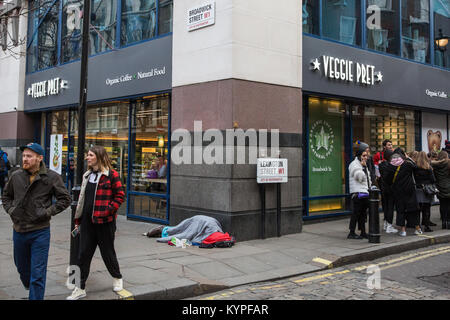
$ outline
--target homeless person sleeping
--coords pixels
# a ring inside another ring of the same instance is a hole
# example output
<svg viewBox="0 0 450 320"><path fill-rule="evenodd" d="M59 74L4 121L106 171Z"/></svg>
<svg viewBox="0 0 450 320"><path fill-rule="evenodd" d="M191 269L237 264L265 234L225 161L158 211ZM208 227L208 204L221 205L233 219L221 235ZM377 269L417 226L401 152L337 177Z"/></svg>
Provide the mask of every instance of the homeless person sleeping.
<svg viewBox="0 0 450 320"><path fill-rule="evenodd" d="M181 239L186 239L194 245L198 246L201 248L226 247L230 247L234 245L235 241L234 237L231 237L228 233L224 233L219 222L214 218L202 215L197 215L184 220L176 226L170 227L159 226L143 234L148 237L158 237L157 242L167 243L171 244L172 238Z"/></svg>

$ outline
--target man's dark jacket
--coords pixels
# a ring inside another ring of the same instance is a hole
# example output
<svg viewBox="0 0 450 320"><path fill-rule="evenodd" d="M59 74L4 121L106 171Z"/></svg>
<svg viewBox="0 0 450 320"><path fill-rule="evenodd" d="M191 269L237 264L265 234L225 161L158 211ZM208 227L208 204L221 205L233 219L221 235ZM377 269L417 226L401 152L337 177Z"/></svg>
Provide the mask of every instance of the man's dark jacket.
<svg viewBox="0 0 450 320"><path fill-rule="evenodd" d="M23 169L16 170L11 176L4 190L2 199L4 208L11 218L14 224L14 230L21 233L39 230L50 226L50 221L51 217L59 213L65 209L70 205L71 199L68 191L66 188L60 175L46 168L44 164L41 162L40 170L30 185L30 173ZM52 205L52 197L56 197L56 202Z"/></svg>

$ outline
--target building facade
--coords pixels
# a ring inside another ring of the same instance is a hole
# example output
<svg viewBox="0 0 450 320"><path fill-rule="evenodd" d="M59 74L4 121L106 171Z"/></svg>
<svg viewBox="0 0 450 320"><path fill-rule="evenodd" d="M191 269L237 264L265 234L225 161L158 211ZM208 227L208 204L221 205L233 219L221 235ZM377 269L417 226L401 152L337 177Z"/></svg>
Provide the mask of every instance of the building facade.
<svg viewBox="0 0 450 320"><path fill-rule="evenodd" d="M127 200L120 213L132 219L173 225L194 215L202 214L216 217L226 230L240 240L259 238L264 225L267 238L276 235L276 187L272 184L266 187L266 220L261 222L261 189L256 180L256 165L249 161L253 147L258 147L259 156L273 156L288 159L288 182L281 185L281 234L301 232L303 220L349 214L347 166L352 159L352 146L357 139L369 143L373 152L379 150L382 140L387 138L408 151L443 145L448 136L448 114L450 110L450 49L436 46L436 39L444 39L449 33L449 0L409 0L395 1L345 0L285 0L282 4L267 0L192 0L186 1L92 0L88 72L88 104L86 118L86 147L101 144L108 151L127 191ZM24 127L28 139L40 142L46 147L46 164L57 164L67 186L72 188L76 166L82 15L82 1L77 0L28 1L23 59L15 61L16 74L24 76L21 82L11 87L20 89L17 98L24 118L17 121L16 129ZM196 134L200 134L200 149L203 153L210 146L212 129L225 135L228 129L249 135L242 141L231 138L233 162L196 161L194 153L184 162L172 161L172 151L181 144L178 132L187 132L191 149L199 148ZM263 133L278 130L277 141L269 139L269 147L277 142L277 154L269 154L261 149ZM62 140L61 158L53 152L55 139ZM243 150L247 161L242 164L236 161L237 150ZM12 125L5 111L0 118L9 129ZM11 148L20 145L17 132ZM249 136L255 131L256 142Z"/></svg>

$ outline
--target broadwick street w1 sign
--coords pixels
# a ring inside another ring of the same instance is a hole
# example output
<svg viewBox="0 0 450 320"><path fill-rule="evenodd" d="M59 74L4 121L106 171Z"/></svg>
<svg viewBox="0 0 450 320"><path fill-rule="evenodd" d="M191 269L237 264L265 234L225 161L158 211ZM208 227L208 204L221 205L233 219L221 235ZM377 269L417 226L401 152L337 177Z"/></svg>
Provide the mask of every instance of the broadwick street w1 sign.
<svg viewBox="0 0 450 320"><path fill-rule="evenodd" d="M318 72L322 71L323 75L328 78L342 81L356 83L362 85L372 86L383 81L383 76L381 72L376 70L375 66L352 61L352 60L323 55L323 56L311 60L311 70L314 72Z"/></svg>

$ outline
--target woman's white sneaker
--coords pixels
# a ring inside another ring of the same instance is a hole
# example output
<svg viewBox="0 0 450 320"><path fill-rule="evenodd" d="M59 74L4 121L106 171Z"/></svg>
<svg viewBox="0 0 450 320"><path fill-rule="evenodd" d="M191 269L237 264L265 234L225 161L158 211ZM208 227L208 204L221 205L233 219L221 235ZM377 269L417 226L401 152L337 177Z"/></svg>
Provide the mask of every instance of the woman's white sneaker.
<svg viewBox="0 0 450 320"><path fill-rule="evenodd" d="M420 229L416 229L415 232L416 235L422 235L423 233L424 232Z"/></svg>
<svg viewBox="0 0 450 320"><path fill-rule="evenodd" d="M395 228L390 224L389 223L386 229L386 233L396 233L399 231Z"/></svg>
<svg viewBox="0 0 450 320"><path fill-rule="evenodd" d="M86 291L77 287L75 287L75 288L70 296L67 297L66 300L77 300L86 297Z"/></svg>
<svg viewBox="0 0 450 320"><path fill-rule="evenodd" d="M397 234L402 237L406 237L407 236L406 231L401 231Z"/></svg>
<svg viewBox="0 0 450 320"><path fill-rule="evenodd" d="M122 290L123 290L123 279L121 279L113 278L113 290L114 292L118 292Z"/></svg>

